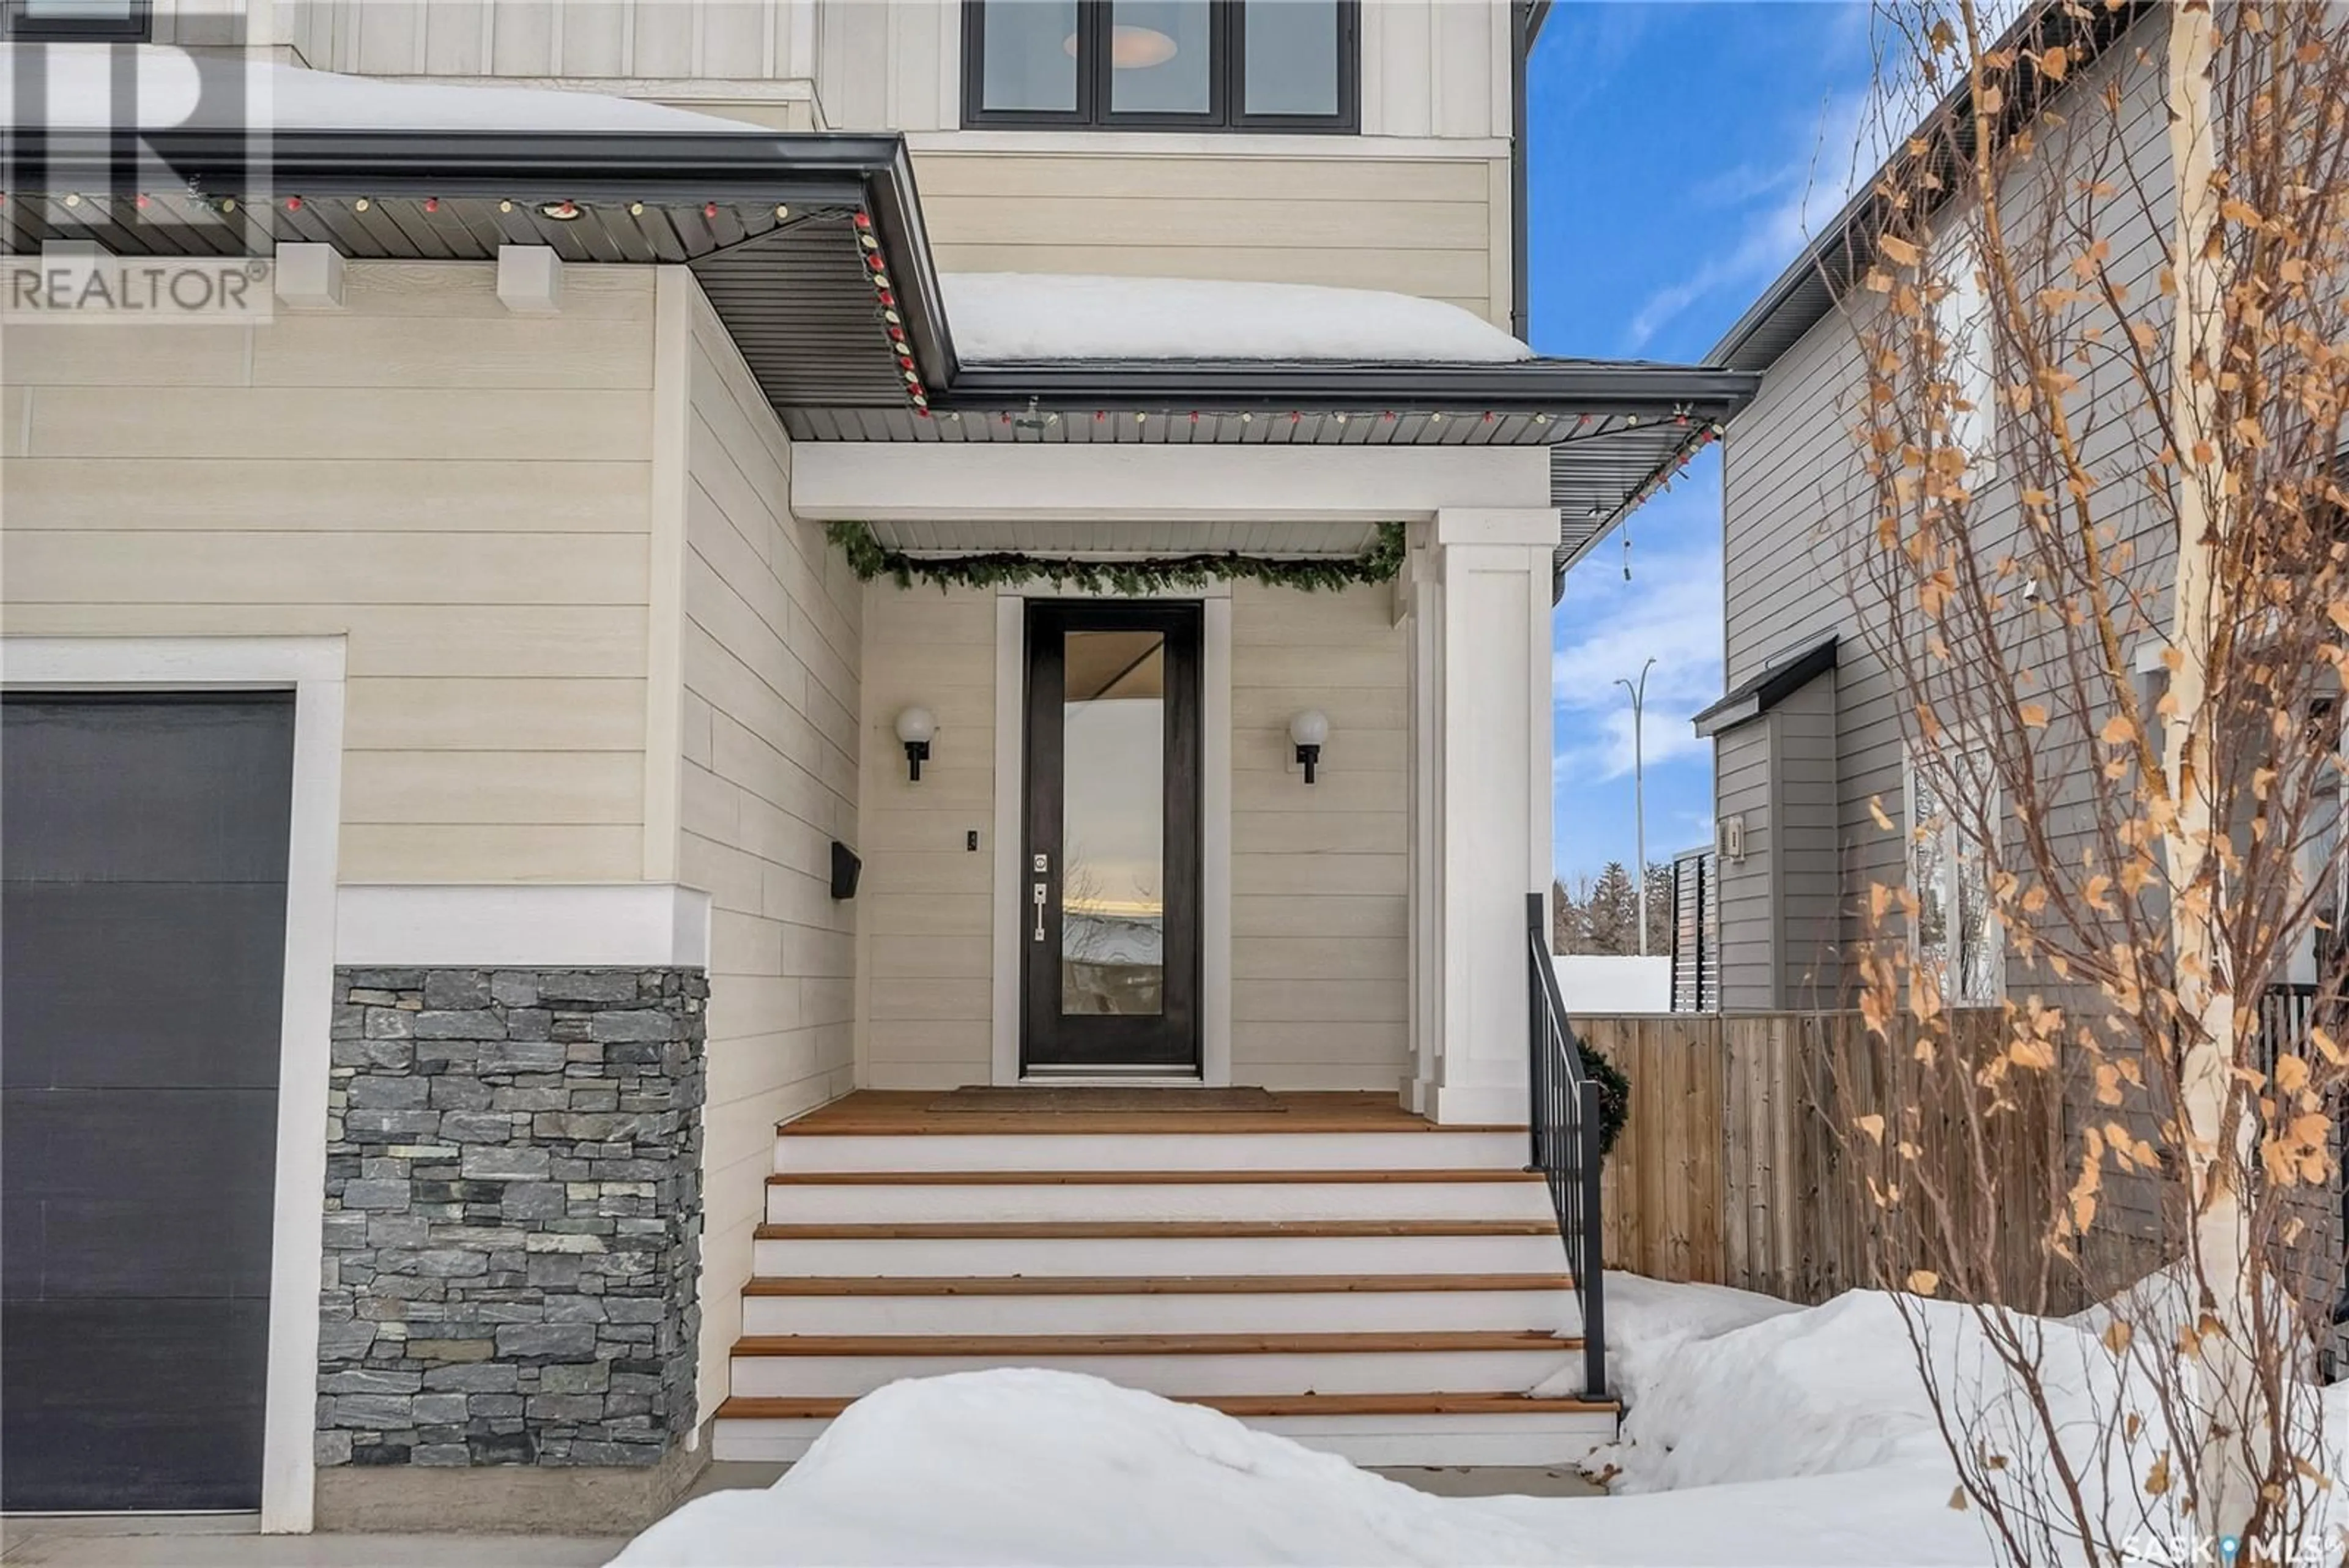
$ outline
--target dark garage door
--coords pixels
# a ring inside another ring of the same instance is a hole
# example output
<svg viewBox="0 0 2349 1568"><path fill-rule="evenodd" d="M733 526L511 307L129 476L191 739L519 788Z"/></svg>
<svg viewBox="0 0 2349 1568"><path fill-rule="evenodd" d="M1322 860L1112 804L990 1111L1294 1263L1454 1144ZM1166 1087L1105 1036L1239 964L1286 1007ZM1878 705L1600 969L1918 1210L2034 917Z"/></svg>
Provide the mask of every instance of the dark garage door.
<svg viewBox="0 0 2349 1568"><path fill-rule="evenodd" d="M260 1501L293 716L291 694L8 696L0 702L0 1505L10 1511L254 1509Z"/></svg>

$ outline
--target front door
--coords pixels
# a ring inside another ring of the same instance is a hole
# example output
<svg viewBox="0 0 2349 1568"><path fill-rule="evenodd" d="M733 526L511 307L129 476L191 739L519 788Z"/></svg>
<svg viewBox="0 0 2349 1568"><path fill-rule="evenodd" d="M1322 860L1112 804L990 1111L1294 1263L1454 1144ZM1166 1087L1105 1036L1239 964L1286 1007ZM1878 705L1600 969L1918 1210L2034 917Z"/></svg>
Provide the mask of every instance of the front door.
<svg viewBox="0 0 2349 1568"><path fill-rule="evenodd" d="M1201 611L1197 604L1031 602L1028 615L1027 804L1023 860L1023 1072L1193 1074L1199 1072Z"/></svg>

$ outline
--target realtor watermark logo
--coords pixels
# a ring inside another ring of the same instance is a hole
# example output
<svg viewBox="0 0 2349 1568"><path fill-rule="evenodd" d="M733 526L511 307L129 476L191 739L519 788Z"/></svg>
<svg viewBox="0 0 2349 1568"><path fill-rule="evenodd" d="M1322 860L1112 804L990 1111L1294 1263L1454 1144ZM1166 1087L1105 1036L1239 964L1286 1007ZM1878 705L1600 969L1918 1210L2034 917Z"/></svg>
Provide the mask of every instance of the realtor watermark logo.
<svg viewBox="0 0 2349 1568"><path fill-rule="evenodd" d="M200 57L168 46L20 42L5 50L5 115L0 118L0 192L16 250L0 260L0 326L35 322L102 325L253 323L273 313L270 64L234 49Z"/></svg>

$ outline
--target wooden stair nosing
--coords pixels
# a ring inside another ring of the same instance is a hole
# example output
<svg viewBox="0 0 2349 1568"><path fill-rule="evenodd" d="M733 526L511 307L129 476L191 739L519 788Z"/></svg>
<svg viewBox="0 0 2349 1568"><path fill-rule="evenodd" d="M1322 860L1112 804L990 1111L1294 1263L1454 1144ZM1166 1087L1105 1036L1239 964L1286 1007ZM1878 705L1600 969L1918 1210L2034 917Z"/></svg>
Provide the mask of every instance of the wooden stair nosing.
<svg viewBox="0 0 2349 1568"><path fill-rule="evenodd" d="M1335 1394L1172 1397L1176 1402L1200 1405L1239 1418L1292 1416L1360 1416L1620 1414L1618 1401L1573 1396L1480 1393ZM723 1401L715 1414L718 1420L831 1419L854 1402L846 1397L732 1397Z"/></svg>
<svg viewBox="0 0 2349 1568"><path fill-rule="evenodd" d="M759 1276L745 1283L741 1294L763 1297L881 1297L1243 1294L1517 1291L1560 1291L1572 1289L1572 1276L1566 1273L1462 1273L1454 1274L1195 1275L1181 1276Z"/></svg>
<svg viewBox="0 0 2349 1568"><path fill-rule="evenodd" d="M974 1334L838 1335L834 1334L746 1335L734 1342L734 1356L978 1356L1010 1360L1029 1356L1385 1354L1463 1352L1580 1351L1584 1341L1533 1330L1479 1330L1472 1331L1376 1331L1268 1334Z"/></svg>
<svg viewBox="0 0 2349 1568"><path fill-rule="evenodd" d="M965 1222L761 1223L753 1233L756 1240L1032 1240L1369 1237L1557 1235L1555 1219L1535 1220L1471 1220L978 1221Z"/></svg>
<svg viewBox="0 0 2349 1568"><path fill-rule="evenodd" d="M769 1186L1215 1185L1529 1183L1545 1179L1542 1172L1514 1168L1422 1169L1110 1170L817 1171L771 1174L766 1179Z"/></svg>

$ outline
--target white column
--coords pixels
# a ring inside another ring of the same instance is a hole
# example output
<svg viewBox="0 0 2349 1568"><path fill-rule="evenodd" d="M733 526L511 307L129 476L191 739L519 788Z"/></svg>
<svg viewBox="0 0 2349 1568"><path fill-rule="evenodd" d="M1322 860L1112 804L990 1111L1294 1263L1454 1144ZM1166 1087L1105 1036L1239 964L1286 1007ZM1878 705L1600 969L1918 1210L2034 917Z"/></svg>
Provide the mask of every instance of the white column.
<svg viewBox="0 0 2349 1568"><path fill-rule="evenodd" d="M1554 509L1440 510L1425 550L1413 563L1413 718L1416 763L1413 800L1413 1012L1416 1077L1408 1094L1413 1107L1443 1123L1519 1122L1526 1117L1526 894L1549 888L1551 850L1551 557L1559 532Z"/></svg>

